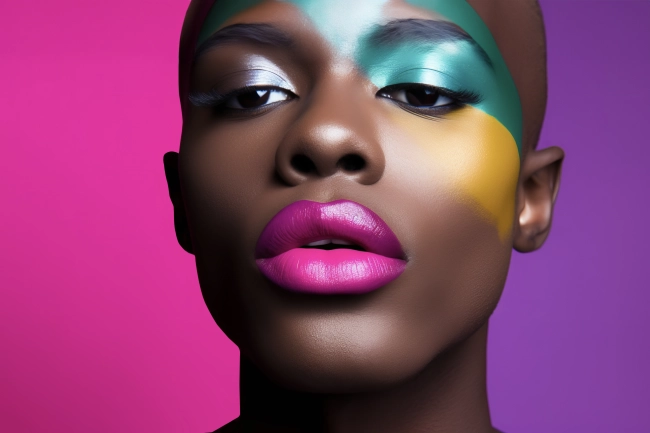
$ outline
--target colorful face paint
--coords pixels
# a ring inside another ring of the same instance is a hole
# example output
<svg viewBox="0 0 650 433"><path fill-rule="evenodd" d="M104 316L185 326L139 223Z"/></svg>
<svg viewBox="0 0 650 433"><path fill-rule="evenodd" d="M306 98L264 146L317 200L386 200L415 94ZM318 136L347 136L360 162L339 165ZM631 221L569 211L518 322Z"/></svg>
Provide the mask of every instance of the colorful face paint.
<svg viewBox="0 0 650 433"><path fill-rule="evenodd" d="M521 154L522 124L522 111L517 89L497 46L488 28L472 7L463 0L407 0L408 4L441 15L464 30L472 38L468 40L434 41L428 42L405 40L395 44L377 44L372 37L382 20L382 9L388 0L358 0L353 7L345 0L284 0L299 8L314 24L322 36L343 56L352 57L379 89L391 84L412 82L455 90L464 88L482 95L481 102L475 106L498 120L512 133ZM199 45L232 16L262 2L261 0L219 0L207 17L199 38ZM483 52L490 61L489 67L483 61Z"/></svg>
<svg viewBox="0 0 650 433"><path fill-rule="evenodd" d="M392 20L384 15L388 7L399 3L386 0L358 0L352 3L346 0L283 0L298 8L312 23L321 36L328 41L338 55L351 59L378 89L401 84L418 84L443 89L453 94L468 93L479 96L473 101L445 116L443 121L433 121L403 110L392 110L394 123L403 128L414 142L422 145L436 161L444 161L447 178L454 187L473 200L496 226L503 240L510 234L514 212L514 200L520 160L522 131L522 111L517 89L490 31L475 11L463 0L407 0L403 2L428 17L424 19ZM264 1L258 0L218 0L206 20L199 39L199 45L237 14Z"/></svg>
<svg viewBox="0 0 650 433"><path fill-rule="evenodd" d="M501 240L505 242L511 234L514 212L516 189L519 171L519 158L513 137L507 129L493 117L476 108L469 106L444 116L446 121L436 121L411 114L404 110L390 110L390 121L400 127L405 133L404 139L416 144L422 150L422 157L435 162L432 172L427 180L453 191L460 192L459 196L495 226Z"/></svg>
<svg viewBox="0 0 650 433"><path fill-rule="evenodd" d="M230 18L242 12L247 9L256 5L262 2L261 0L217 0L205 20L198 38L197 46L204 42L212 33L218 29Z"/></svg>
<svg viewBox="0 0 650 433"><path fill-rule="evenodd" d="M515 140L520 156L522 148L523 124L522 109L518 91L506 64L490 31L481 18L467 2L463 1L435 0L406 0L409 4L438 13L457 25L469 34L484 51L492 62L493 74L487 74L485 70L480 73L483 84L493 79L493 84L486 89L490 94L486 95L484 104L477 107L494 117L508 129Z"/></svg>
<svg viewBox="0 0 650 433"><path fill-rule="evenodd" d="M321 35L343 56L351 57L356 50L358 42L370 29L373 25L381 21L382 6L388 0L373 0L359 1L359 5L367 3L361 7L350 8L349 0L279 0L291 4L299 8L303 14L311 20ZM229 18L250 7L263 2L263 0L218 0L206 19L198 40L198 45L205 41L214 31L222 26Z"/></svg>
<svg viewBox="0 0 650 433"><path fill-rule="evenodd" d="M472 105L476 108L496 118L511 132L514 138L521 136L521 112L518 96L514 101L503 97L505 91L497 78L493 62L489 63L476 46L465 40L430 42L409 41L385 45L374 43L372 37L360 47L357 56L357 62L373 83L379 88L405 83L416 83L448 90L454 93L469 92L480 96L480 100ZM514 145L520 150L520 141Z"/></svg>

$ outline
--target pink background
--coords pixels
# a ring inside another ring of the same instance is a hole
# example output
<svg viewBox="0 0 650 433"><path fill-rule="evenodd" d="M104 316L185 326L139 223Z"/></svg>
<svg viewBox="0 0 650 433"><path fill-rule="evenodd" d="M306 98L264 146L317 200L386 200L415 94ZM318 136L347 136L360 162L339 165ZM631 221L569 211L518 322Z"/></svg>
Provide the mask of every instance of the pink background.
<svg viewBox="0 0 650 433"><path fill-rule="evenodd" d="M193 259L174 242L172 210L167 194L162 161L163 152L178 149L181 124L177 90L177 48L187 1L2 1L0 8L2 100L0 134L3 152L0 161L0 219L2 226L2 300L0 304L0 432L199 432L210 431L238 415L237 388L237 351L215 325L203 303L196 278Z"/></svg>
<svg viewBox="0 0 650 433"><path fill-rule="evenodd" d="M0 180L0 432L209 432L237 416L237 350L214 324L202 301L191 257L176 244L162 164L162 153L178 148L181 124L177 92L177 44L187 0L115 0L111 1L63 0L55 1L4 1L0 3ZM647 226L648 145L647 130L650 66L648 56L650 2L578 1L543 1L548 27L551 94L542 145L561 144L569 153L553 234L542 251L528 256L515 255L508 286L490 327L489 387L495 424L508 432L650 432L646 410L650 398L647 248L650 243Z"/></svg>

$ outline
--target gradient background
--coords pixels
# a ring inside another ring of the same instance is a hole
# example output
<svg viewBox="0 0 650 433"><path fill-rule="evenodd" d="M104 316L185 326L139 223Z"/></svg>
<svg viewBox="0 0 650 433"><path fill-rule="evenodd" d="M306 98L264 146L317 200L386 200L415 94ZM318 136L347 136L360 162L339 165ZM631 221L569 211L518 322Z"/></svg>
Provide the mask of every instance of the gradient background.
<svg viewBox="0 0 650 433"><path fill-rule="evenodd" d="M176 243L162 164L163 152L178 149L181 120L177 94L177 44L187 0L116 0L105 2L62 0L52 1L3 1L0 6L0 277L0 432L209 432L238 415L238 353L213 322L202 301L192 259ZM568 152L552 236L541 251L528 255L515 254L505 294L492 320L489 359L489 389L495 425L509 433L574 432L650 433L649 288L647 273L650 122L650 1L578 1L542 0L548 31L550 90L548 115L540 146L560 145Z"/></svg>

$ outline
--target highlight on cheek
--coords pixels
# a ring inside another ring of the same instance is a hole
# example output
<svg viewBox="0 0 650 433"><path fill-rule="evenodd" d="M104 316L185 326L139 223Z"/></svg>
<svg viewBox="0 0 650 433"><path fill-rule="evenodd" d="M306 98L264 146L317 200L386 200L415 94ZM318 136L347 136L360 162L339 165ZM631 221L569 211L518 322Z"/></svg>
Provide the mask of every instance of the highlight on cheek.
<svg viewBox="0 0 650 433"><path fill-rule="evenodd" d="M468 106L453 113L446 115L444 120L436 121L419 117L402 110L393 110L393 119L417 146L423 149L430 161L435 161L436 171L441 175L436 177L443 180L453 191L463 197L476 208L477 213L487 218L497 229L501 241L506 242L511 235L515 209L516 188L518 179L520 163L519 154L512 134L498 120L478 109Z"/></svg>

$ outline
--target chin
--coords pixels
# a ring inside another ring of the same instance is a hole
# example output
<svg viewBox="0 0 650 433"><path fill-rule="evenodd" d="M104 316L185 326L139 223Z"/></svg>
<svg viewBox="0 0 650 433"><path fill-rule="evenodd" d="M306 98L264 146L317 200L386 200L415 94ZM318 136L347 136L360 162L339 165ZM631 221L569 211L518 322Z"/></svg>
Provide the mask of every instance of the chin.
<svg viewBox="0 0 650 433"><path fill-rule="evenodd" d="M298 391L325 394L370 392L388 388L397 385L420 372L437 353L431 347L424 349L421 345L395 344L400 341L394 334L392 325L399 326L393 323L365 318L322 320L317 319L304 321L311 322L304 330L296 330L273 341L270 339L261 344L255 344L242 350L242 355L247 356L268 379L286 388Z"/></svg>

